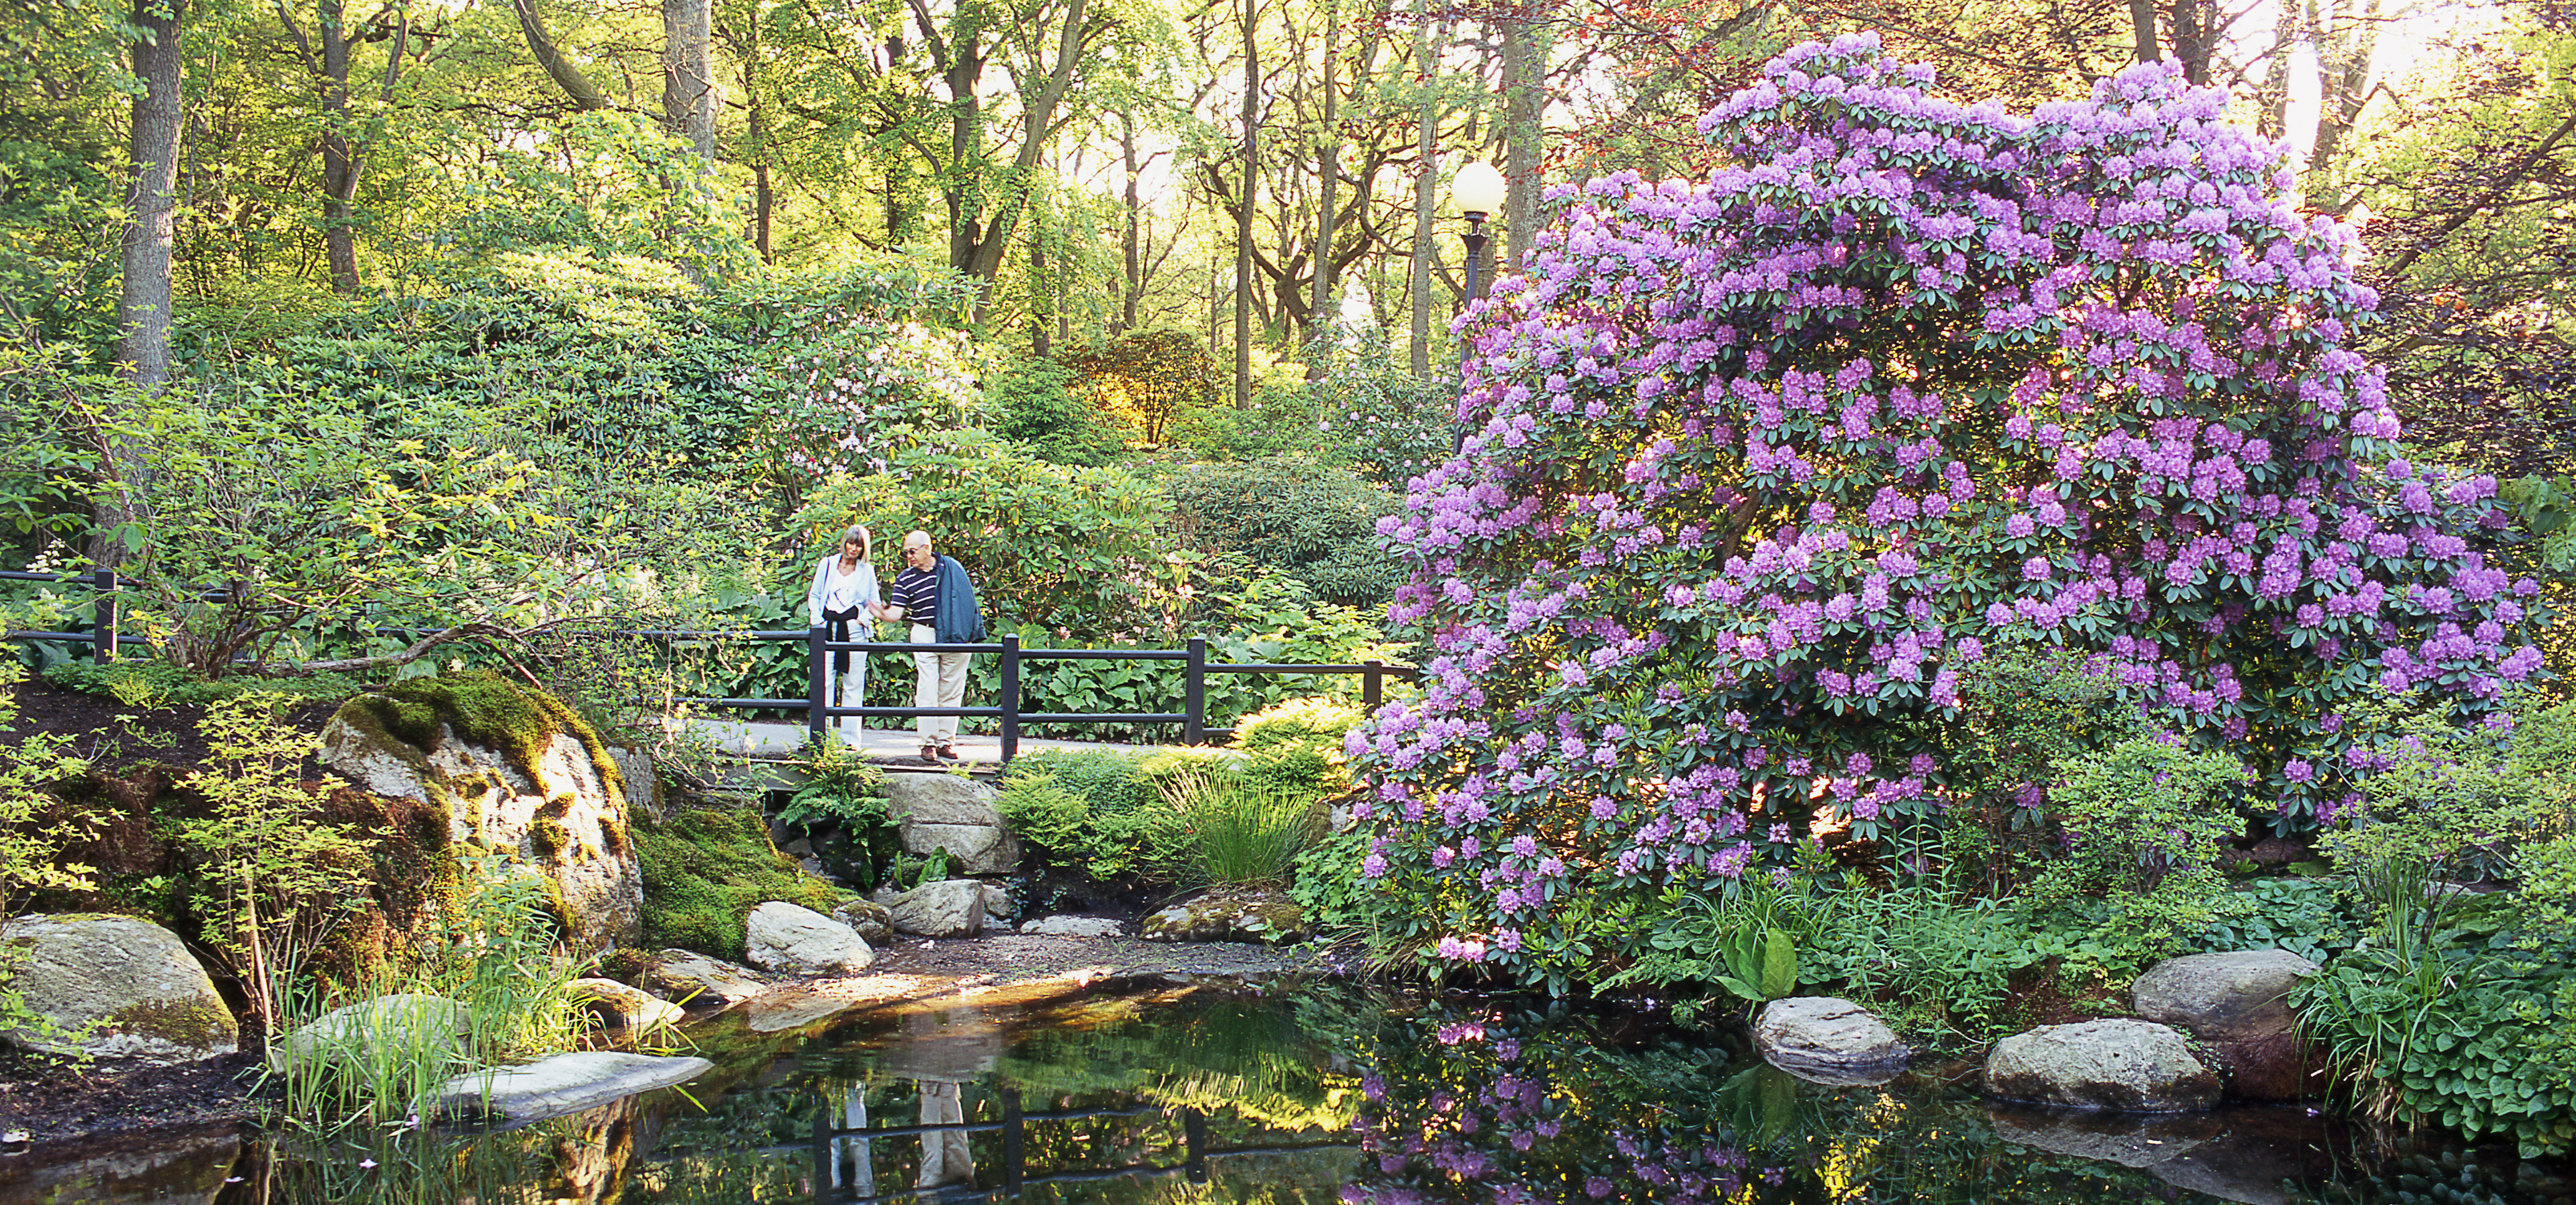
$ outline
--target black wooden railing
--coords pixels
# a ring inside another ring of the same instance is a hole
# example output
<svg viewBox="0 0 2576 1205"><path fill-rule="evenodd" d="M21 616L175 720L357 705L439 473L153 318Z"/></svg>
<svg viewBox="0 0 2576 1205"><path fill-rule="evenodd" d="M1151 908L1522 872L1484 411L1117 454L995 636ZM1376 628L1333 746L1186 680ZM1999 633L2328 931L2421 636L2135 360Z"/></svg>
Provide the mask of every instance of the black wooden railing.
<svg viewBox="0 0 2576 1205"><path fill-rule="evenodd" d="M1207 639L1192 636L1181 649L1035 649L1023 647L1017 635L1006 635L999 642L971 644L923 644L873 641L831 642L826 626L800 630L734 632L658 630L610 633L617 636L670 640L736 639L802 643L806 646L807 692L804 698L686 698L675 702L725 709L772 709L804 712L809 733L818 740L834 719L845 717L973 717L997 720L1003 763L1015 758L1024 725L1180 724L1182 745L1197 745L1230 736L1232 729L1207 725L1207 686L1210 676L1255 674L1360 675L1363 706L1375 708L1383 700L1386 679L1412 679L1416 670L1373 659L1354 663L1225 663L1208 661ZM999 654L1001 661L996 702L987 707L836 706L830 703L831 655L844 652ZM1170 712L1024 712L1021 705L1024 664L1046 660L1184 661L1181 710ZM94 590L91 632L10 631L5 638L94 644L102 661L118 656L116 578L108 569L80 575L0 570L0 579L66 584Z"/></svg>
<svg viewBox="0 0 2576 1205"><path fill-rule="evenodd" d="M1359 674L1363 706L1373 707L1383 701L1387 678L1409 680L1417 671L1374 659L1353 663L1224 663L1208 661L1206 638L1192 636L1181 649L1034 649L1024 647L1016 634L992 643L929 644L873 641L832 642L824 626L800 631L765 631L730 634L737 638L780 641L801 640L807 645L807 696L802 699L708 698L678 700L696 705L732 709L803 710L810 737L820 740L832 720L843 717L971 717L996 719L1004 764L1016 757L1023 725L1179 724L1185 746L1230 737L1232 729L1207 725L1207 683L1212 674ZM836 705L829 703L832 654L873 652L998 654L1000 658L997 698L993 705L949 708ZM1021 710L1024 665L1044 660L1184 661L1181 710L1173 712L1029 712ZM703 638L717 633L640 633L644 635Z"/></svg>
<svg viewBox="0 0 2576 1205"><path fill-rule="evenodd" d="M112 570L102 569L90 573L70 574L18 571L0 571L0 581L27 581L84 586L92 590L93 625L91 632L8 631L6 639L43 640L94 644L100 660L113 660L117 656L119 644L117 629L117 579Z"/></svg>

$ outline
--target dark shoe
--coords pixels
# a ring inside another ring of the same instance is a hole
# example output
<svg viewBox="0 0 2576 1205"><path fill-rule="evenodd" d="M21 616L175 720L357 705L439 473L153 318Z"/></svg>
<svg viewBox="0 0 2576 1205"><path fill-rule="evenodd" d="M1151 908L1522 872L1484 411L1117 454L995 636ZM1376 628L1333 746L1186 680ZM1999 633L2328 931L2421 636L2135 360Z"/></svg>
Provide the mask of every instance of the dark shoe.
<svg viewBox="0 0 2576 1205"><path fill-rule="evenodd" d="M924 763L937 764L940 750L936 746L924 745L920 747L919 759Z"/></svg>
<svg viewBox="0 0 2576 1205"><path fill-rule="evenodd" d="M938 749L938 755L941 760L948 761L963 761L953 745L941 745Z"/></svg>

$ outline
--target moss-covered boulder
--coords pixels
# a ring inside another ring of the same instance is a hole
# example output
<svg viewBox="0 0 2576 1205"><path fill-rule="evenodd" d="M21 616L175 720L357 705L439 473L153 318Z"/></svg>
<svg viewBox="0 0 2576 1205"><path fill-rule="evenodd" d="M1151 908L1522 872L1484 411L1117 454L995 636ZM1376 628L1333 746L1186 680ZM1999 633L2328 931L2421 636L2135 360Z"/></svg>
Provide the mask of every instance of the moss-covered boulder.
<svg viewBox="0 0 2576 1205"><path fill-rule="evenodd" d="M575 711L549 694L484 670L412 680L353 699L336 713L323 731L323 762L376 795L414 800L443 819L448 848L502 852L535 869L552 885L570 938L595 951L634 942L642 935L643 879L632 836L628 795L619 761Z"/></svg>
<svg viewBox="0 0 2576 1205"><path fill-rule="evenodd" d="M238 1025L205 971L176 935L150 922L125 915L26 915L7 922L0 935L8 960L7 985L43 1023L0 1031L0 1039L23 1048L59 1054L79 1054L159 1064L187 1062L234 1053L238 1048Z"/></svg>
<svg viewBox="0 0 2576 1205"><path fill-rule="evenodd" d="M650 945L676 947L739 962L746 957L746 927L751 911L766 901L785 901L829 916L843 901L845 894L802 870L772 843L768 825L756 810L681 807L659 822L647 819L635 829L645 889L643 936Z"/></svg>
<svg viewBox="0 0 2576 1205"><path fill-rule="evenodd" d="M1140 936L1151 941L1182 942L1228 941L1284 944L1306 940L1312 932L1301 907L1277 891L1258 888L1232 888L1211 891L1196 898L1167 907L1145 917L1140 926Z"/></svg>

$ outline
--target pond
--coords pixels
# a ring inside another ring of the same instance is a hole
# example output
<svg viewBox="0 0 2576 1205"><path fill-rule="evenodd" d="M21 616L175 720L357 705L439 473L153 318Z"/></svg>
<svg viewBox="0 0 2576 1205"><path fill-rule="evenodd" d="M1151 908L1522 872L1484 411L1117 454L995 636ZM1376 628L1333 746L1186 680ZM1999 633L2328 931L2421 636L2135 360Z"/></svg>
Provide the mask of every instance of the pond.
<svg viewBox="0 0 2576 1205"><path fill-rule="evenodd" d="M1739 1038L1713 1039L1632 1014L1531 1011L1527 1002L1463 1002L1335 988L1256 998L1190 987L972 1005L955 1000L822 1020L733 1015L696 1029L692 1040L719 1068L692 1084L510 1132L323 1141L214 1131L44 1158L35 1152L0 1161L0 1202L428 1203L537 1201L622 1203L1127 1202L1940 1201L2086 1203L2115 1200L2568 1202L2576 1191L2569 1168L2429 1142L2379 1142L2306 1108L2268 1107L2162 1119L2082 1119L1991 1107L1932 1071L1877 1086L1806 1083L1747 1056Z"/></svg>

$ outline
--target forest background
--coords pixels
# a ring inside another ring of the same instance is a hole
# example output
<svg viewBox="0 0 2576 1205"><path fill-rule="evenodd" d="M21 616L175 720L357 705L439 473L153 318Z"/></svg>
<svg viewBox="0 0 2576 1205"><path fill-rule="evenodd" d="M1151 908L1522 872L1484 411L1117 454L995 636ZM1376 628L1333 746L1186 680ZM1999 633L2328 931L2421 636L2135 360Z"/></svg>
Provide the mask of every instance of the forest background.
<svg viewBox="0 0 2576 1205"><path fill-rule="evenodd" d="M849 519L933 526L996 587L1003 616L1060 640L1160 639L1190 624L1279 645L1336 602L1328 644L1343 656L1374 639L1373 611L1406 571L1375 550L1372 524L1449 444L1456 350L1446 330L1468 287L1450 179L1468 161L1494 161L1510 187L1485 230L1505 274L1547 219L1544 187L1618 170L1686 176L1713 166L1696 119L1787 44L1862 26L1885 30L1889 52L1939 67L1938 93L2026 108L2150 57L2236 96L2231 118L2290 146L2305 209L2362 220L2386 320L2364 335L2419 448L2506 477L2539 526L2555 524L2564 451L2571 17L2557 6L1866 3L1500 4L817 3L239 5L11 0L0 39L0 294L10 332L0 378L0 502L11 567L118 566L144 583L151 637L202 672L264 662L379 669L428 656L385 626L512 634L608 611L787 620L808 559ZM78 623L80 597L33 599Z"/></svg>

